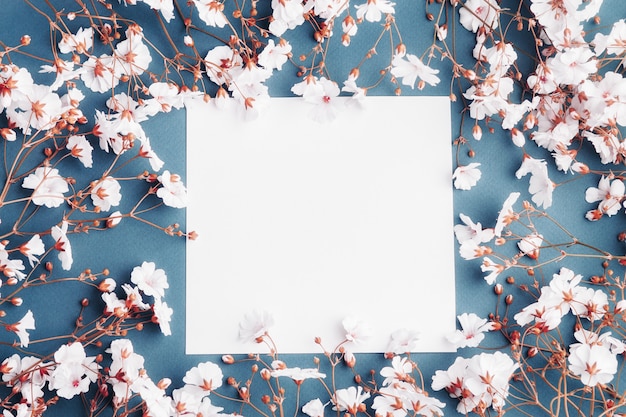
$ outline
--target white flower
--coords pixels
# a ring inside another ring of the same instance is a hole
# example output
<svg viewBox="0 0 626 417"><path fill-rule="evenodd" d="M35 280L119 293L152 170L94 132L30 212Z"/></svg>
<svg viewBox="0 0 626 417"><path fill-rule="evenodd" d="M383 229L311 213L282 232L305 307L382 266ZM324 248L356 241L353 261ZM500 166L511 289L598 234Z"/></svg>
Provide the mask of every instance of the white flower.
<svg viewBox="0 0 626 417"><path fill-rule="evenodd" d="M150 309L150 305L143 301L143 295L140 291L138 287L126 283L121 286L124 291L126 295L126 300L124 306L128 308L136 308L140 310L145 311Z"/></svg>
<svg viewBox="0 0 626 417"><path fill-rule="evenodd" d="M611 353L608 347L604 345L580 343L570 346L570 353L568 357L568 369L575 375L580 376L581 382L587 386L593 387L599 384L607 384L612 381L617 371L618 362L614 354Z"/></svg>
<svg viewBox="0 0 626 417"><path fill-rule="evenodd" d="M74 70L75 62L71 60L66 61L59 59L55 59L52 63L52 65L42 65L41 68L40 73L52 73L56 74L55 81L49 85L43 85L40 87L46 87L41 92L45 94L46 89L52 92L57 90L67 82L78 78L83 68L75 69ZM31 110L36 111L42 110L37 106L33 106ZM49 115L53 115L50 112L46 111ZM60 112L56 114L60 116Z"/></svg>
<svg viewBox="0 0 626 417"><path fill-rule="evenodd" d="M121 73L128 75L141 75L147 70L152 58L148 48L143 41L143 35L140 33L132 32L131 30L127 30L127 39L120 42L115 46L115 53L116 61L115 66L121 67L120 69Z"/></svg>
<svg viewBox="0 0 626 417"><path fill-rule="evenodd" d="M34 263L38 262L38 258L36 257L45 253L45 247L43 242L39 234L35 234L29 241L19 246L19 251L28 258L31 267L33 267Z"/></svg>
<svg viewBox="0 0 626 417"><path fill-rule="evenodd" d="M467 0L459 10L460 22L464 28L473 32L477 32L479 28L483 27L488 32L497 28L499 24L498 22L500 7L495 0Z"/></svg>
<svg viewBox="0 0 626 417"><path fill-rule="evenodd" d="M221 386L223 382L223 374L220 367L212 362L208 361L200 363L196 366L188 370L183 378L183 382L186 384L198 387L201 391L202 395L208 395L211 391L215 390Z"/></svg>
<svg viewBox="0 0 626 417"><path fill-rule="evenodd" d="M405 329L398 329L391 334L389 343L386 352L391 352L397 354L403 354L409 352L416 352L419 342L420 334L418 331Z"/></svg>
<svg viewBox="0 0 626 417"><path fill-rule="evenodd" d="M517 218L517 214L515 212L512 207L520 196L520 192L511 192L503 204L503 206L499 213L494 230L495 236L500 237L502 232L505 227L509 225Z"/></svg>
<svg viewBox="0 0 626 417"><path fill-rule="evenodd" d="M410 379L411 374L413 370L413 363L406 357L394 356L392 360L391 366L384 367L380 371L380 375L384 377L383 384L384 386L395 385L393 384L404 382Z"/></svg>
<svg viewBox="0 0 626 417"><path fill-rule="evenodd" d="M597 72L596 59L594 53L587 47L578 47L574 48L567 48L563 51L559 51L553 58L549 58L546 63L548 67L551 71L555 81L558 84L576 85L580 83L591 74Z"/></svg>
<svg viewBox="0 0 626 417"><path fill-rule="evenodd" d="M340 90L336 83L324 77L318 78L307 74L302 81L292 86L291 91L295 94L303 97L306 102L312 104L311 117L316 121L322 123L332 121L336 116L338 110L338 106L335 98L340 94Z"/></svg>
<svg viewBox="0 0 626 417"><path fill-rule="evenodd" d="M173 0L143 0L143 2L149 5L152 9L160 11L164 19L168 22L174 18L174 7Z"/></svg>
<svg viewBox="0 0 626 417"><path fill-rule="evenodd" d="M578 286L582 279L582 275L576 274L570 269L564 267L557 273L553 274L553 277L548 286L542 287L539 299L535 302L525 307L519 312L514 317L518 324L523 326L535 320L535 326L540 329L549 330L556 328L561 322L562 317L572 311L577 315L585 315L587 310L585 298L588 289ZM598 307L603 308L604 304Z"/></svg>
<svg viewBox="0 0 626 417"><path fill-rule="evenodd" d="M589 187L585 193L585 200L589 203L599 202L598 209L604 214L611 216L617 214L621 207L626 191L626 187L624 183L621 179L616 179L612 180L608 177L602 176L597 187Z"/></svg>
<svg viewBox="0 0 626 417"><path fill-rule="evenodd" d="M159 325L161 331L163 335L167 336L171 335L170 323L172 314L173 314L173 309L169 307L165 301L163 301L159 298L155 298L153 307L154 319Z"/></svg>
<svg viewBox="0 0 626 417"><path fill-rule="evenodd" d="M184 208L187 204L187 194L186 189L180 177L176 174L172 174L167 170L157 178L163 186L157 189L157 196L161 198L165 205L176 208Z"/></svg>
<svg viewBox="0 0 626 417"><path fill-rule="evenodd" d="M344 12L349 6L349 2L342 0L305 0L305 11L307 12L312 10L317 17L318 15L321 19L330 20Z"/></svg>
<svg viewBox="0 0 626 417"><path fill-rule="evenodd" d="M266 311L255 310L245 314L244 319L239 324L239 338L243 341L260 343L269 330L274 324L274 318L270 313Z"/></svg>
<svg viewBox="0 0 626 417"><path fill-rule="evenodd" d="M445 389L451 398L460 398L461 401L456 409L461 413L467 413L473 409L478 402L469 391L465 390L464 381L467 373L467 369L470 359L458 356L452 364L447 370L437 370L432 377L432 382L431 386L433 390L437 391ZM471 403L471 406L466 406Z"/></svg>
<svg viewBox="0 0 626 417"><path fill-rule="evenodd" d="M32 356L27 356L20 358L17 353L3 360L1 365L2 371L2 379L8 387L18 389L25 401L29 404L35 404L37 400L44 396L43 388L48 381L50 372L54 369L54 365L49 362L44 362L40 358ZM30 413L18 414L15 417L27 417L32 415ZM27 404L21 402L21 405L26 406Z"/></svg>
<svg viewBox="0 0 626 417"><path fill-rule="evenodd" d="M85 28L80 27L75 35L64 33L61 40L58 45L60 53L66 54L74 51L79 54L83 54L89 51L93 45L93 28L89 27Z"/></svg>
<svg viewBox="0 0 626 417"><path fill-rule="evenodd" d="M59 171L55 168L47 166L37 167L34 173L32 173L23 180L22 187L28 189L33 189L32 198L33 203L40 206L43 205L49 208L58 207L65 201L63 194L69 191L69 187L66 180L59 175Z"/></svg>
<svg viewBox="0 0 626 417"><path fill-rule="evenodd" d="M178 86L172 83L156 82L151 84L148 90L149 94L154 98L149 100L148 107L154 107L156 108L150 112L156 112L160 111L165 112L170 112L172 108L179 109L183 107L183 97L180 93Z"/></svg>
<svg viewBox="0 0 626 417"><path fill-rule="evenodd" d="M131 273L131 282L135 284L142 291L148 296L152 296L156 298L160 298L164 297L165 291L169 286L165 272L163 269L156 269L155 262L143 262L141 266L135 267Z"/></svg>
<svg viewBox="0 0 626 417"><path fill-rule="evenodd" d="M277 46L272 38L271 38L258 56L258 64L268 69L276 69L281 70L284 63L286 63L291 54L292 47L287 40L280 39Z"/></svg>
<svg viewBox="0 0 626 417"><path fill-rule="evenodd" d="M508 77L490 77L484 82L480 82L467 89L462 95L471 101L470 106L470 115L473 119L482 120L489 116L506 112L510 105L508 97L514 88L514 82L512 78Z"/></svg>
<svg viewBox="0 0 626 417"><path fill-rule="evenodd" d="M83 70L80 75L80 77L86 87L95 92L103 93L109 91L118 85L122 74L122 68L115 64L113 57L109 55L104 54L99 57L91 55L87 61L83 63Z"/></svg>
<svg viewBox="0 0 626 417"><path fill-rule="evenodd" d="M22 271L26 268L21 260L14 259L10 259L9 253L5 248L4 244L0 243L0 271L2 271L3 275L7 277L13 277L19 280L23 280L26 276Z"/></svg>
<svg viewBox="0 0 626 417"><path fill-rule="evenodd" d="M533 233L528 235L523 238L517 243L518 247L523 254L533 259L537 259L539 255L540 248L543 242L543 237L541 234Z"/></svg>
<svg viewBox="0 0 626 417"><path fill-rule="evenodd" d="M490 75L499 75L504 76L508 70L516 61L518 57L512 43L505 43L498 41L493 46L483 50L484 56L490 66Z"/></svg>
<svg viewBox="0 0 626 417"><path fill-rule="evenodd" d="M141 141L140 149L139 150L138 155L144 158L148 159L148 160L153 171L159 171L163 167L164 163L158 156L151 146L150 140L147 137Z"/></svg>
<svg viewBox="0 0 626 417"><path fill-rule="evenodd" d="M468 216L460 212L459 217L464 224L456 224L453 228L456 239L461 245L467 242L474 242L478 244L488 242L492 240L494 236L494 232L493 228L483 228L481 223L474 223L469 216Z"/></svg>
<svg viewBox="0 0 626 417"><path fill-rule="evenodd" d="M377 22L381 20L383 14L392 14L396 11L394 9L395 3L393 3L388 0L368 0L363 3L355 6L356 10L356 15L359 20L364 18L370 22Z"/></svg>
<svg viewBox="0 0 626 417"><path fill-rule="evenodd" d="M504 353L497 351L492 354L482 353L467 359L458 356L454 363L445 371L438 370L433 377L432 388L436 390L445 389L452 398L458 398L457 412L464 414L468 414L473 411L484 414L486 407L491 407L500 414L509 391L509 382L518 366L509 356Z"/></svg>
<svg viewBox="0 0 626 417"><path fill-rule="evenodd" d="M509 381L519 366L507 354L497 351L492 354L482 353L471 358L470 362L468 363L467 374L464 382L467 387L475 396L479 396L487 405L491 405L495 410L501 410L504 404L504 400L508 397L509 387Z"/></svg>
<svg viewBox="0 0 626 417"><path fill-rule="evenodd" d="M371 335L371 329L365 321L361 320L354 316L348 316L341 322L345 332L345 339L351 342L358 343L362 342L368 339Z"/></svg>
<svg viewBox="0 0 626 417"><path fill-rule="evenodd" d="M232 77L232 73L240 69L243 63L243 60L239 54L228 46L226 45L221 45L210 49L204 59L205 66L207 75L211 81L218 85L229 84Z"/></svg>
<svg viewBox="0 0 626 417"><path fill-rule="evenodd" d="M316 399L311 400L305 404L302 408L302 412L310 417L324 417L324 410L327 404L328 403L322 403L320 399L316 397Z"/></svg>
<svg viewBox="0 0 626 417"><path fill-rule="evenodd" d="M118 181L111 177L107 177L99 181L98 181L91 191L91 198L94 205L96 207L103 211L109 211L112 206L119 206L122 197L120 191L121 187Z"/></svg>
<svg viewBox="0 0 626 417"><path fill-rule="evenodd" d="M286 31L294 28L304 23L304 8L300 0L272 0L271 6L273 11L272 18L273 18L269 25L269 30L276 36L281 36Z"/></svg>
<svg viewBox="0 0 626 417"><path fill-rule="evenodd" d="M62 263L62 268L65 270L70 270L73 262L72 251L71 245L67 235L68 222L63 221L61 227L55 225L51 229L51 235L55 242L54 248L59 252L58 258Z"/></svg>
<svg viewBox="0 0 626 417"><path fill-rule="evenodd" d="M484 277L486 282L490 285L494 284L499 274L505 270L509 268L504 266L506 265L499 264L493 261L488 257L484 257L481 266L481 271L489 273Z"/></svg>
<svg viewBox="0 0 626 417"><path fill-rule="evenodd" d="M124 300L119 299L117 295L113 292L106 292L101 294L101 297L105 304L104 313L107 315L114 315L120 317L128 313L128 309Z"/></svg>
<svg viewBox="0 0 626 417"><path fill-rule="evenodd" d="M165 391L161 386L161 384L158 385L148 378L144 378L141 385L138 387L138 391L141 398L145 402L147 415L154 417L169 417L175 414L174 405L171 397L166 395Z"/></svg>
<svg viewBox="0 0 626 417"><path fill-rule="evenodd" d="M572 303L572 310L574 314L592 321L602 320L607 310L609 302L607 294L601 290L594 290L591 288L581 288L579 292L576 295L575 303Z"/></svg>
<svg viewBox="0 0 626 417"><path fill-rule="evenodd" d="M474 347L478 346L485 336L484 333L494 329L493 323L480 317L474 313L463 313L457 316L458 321L461 326L461 330L457 330L446 338L458 348L470 347Z"/></svg>
<svg viewBox="0 0 626 417"><path fill-rule="evenodd" d="M67 139L66 149L68 149L73 157L78 159L86 168L91 168L93 163L92 154L93 148L89 142L84 135L72 135Z"/></svg>
<svg viewBox="0 0 626 417"><path fill-rule="evenodd" d="M344 389L338 389L335 393L333 400L334 405L333 409L346 412L352 415L356 415L361 404L370 397L370 393L364 392L361 386L356 387L352 386Z"/></svg>
<svg viewBox="0 0 626 417"><path fill-rule="evenodd" d="M417 56L410 54L403 55L395 55L392 62L391 74L398 78L402 78L402 84L414 88L416 83L419 89L423 88L423 83L427 83L432 86L436 86L440 80L435 74L439 74L439 70L433 69L422 62ZM424 82L416 82L419 77Z"/></svg>
<svg viewBox="0 0 626 417"><path fill-rule="evenodd" d="M229 22L223 12L224 8L224 4L222 2L215 0L192 0L197 9L199 18L205 22L209 26L222 28Z"/></svg>
<svg viewBox="0 0 626 417"><path fill-rule="evenodd" d="M20 103L24 101L30 92L34 83L31 75L27 69L18 67L14 65L5 65L0 68L0 86L2 86L0 93L0 112L6 108L12 107L13 102Z"/></svg>
<svg viewBox="0 0 626 417"><path fill-rule="evenodd" d="M123 217L122 213L119 211L115 211L109 215L106 221L106 227L108 228L112 228L118 225L121 221Z"/></svg>
<svg viewBox="0 0 626 417"><path fill-rule="evenodd" d="M356 82L356 78L352 75L345 81L341 91L346 92L352 94L348 103L350 105L362 106L366 97L367 89L358 86Z"/></svg>
<svg viewBox="0 0 626 417"><path fill-rule="evenodd" d="M547 163L543 160L535 159L529 156L525 156L521 165L515 174L518 179L530 173L531 177L529 183L529 191L533 196L532 201L539 206L546 208L550 207L552 203L552 193L555 187L554 183L550 179L548 175Z"/></svg>
<svg viewBox="0 0 626 417"><path fill-rule="evenodd" d="M16 323L6 326L7 330L15 332L18 337L20 341L20 347L28 347L30 339L29 334L27 330L35 330L35 322L33 314L31 310L28 310L26 314Z"/></svg>
<svg viewBox="0 0 626 417"><path fill-rule="evenodd" d="M113 388L116 403L120 403L129 399L132 394L138 390L144 376L143 372L144 362L144 358L135 352L131 341L127 339L116 339L111 342L110 348L105 351L111 355L112 362L109 368L107 381Z"/></svg>
<svg viewBox="0 0 626 417"><path fill-rule="evenodd" d="M465 190L469 190L476 185L481 178L482 174L478 167L482 164L478 163L471 163L464 166L458 166L453 173L452 178L454 181L454 185L456 189Z"/></svg>
<svg viewBox="0 0 626 417"><path fill-rule="evenodd" d="M71 399L75 396L88 391L91 383L97 380L99 366L95 361L96 357L87 357L85 353L83 345L78 341L68 345L62 345L54 354L54 359L57 366L52 372L50 376L49 388L56 391L57 395L66 399Z"/></svg>
<svg viewBox="0 0 626 417"><path fill-rule="evenodd" d="M297 83L292 86L291 91L295 94L304 98L319 96L321 92L322 88L318 82L318 78L308 73L303 79L303 80Z"/></svg>
<svg viewBox="0 0 626 417"><path fill-rule="evenodd" d="M594 38L592 43L594 47L595 52L598 56L605 52L609 55L614 55L623 57L626 50L626 19L619 19L613 26L609 34L605 35L601 33L597 33ZM622 65L623 63L626 58L622 59Z"/></svg>

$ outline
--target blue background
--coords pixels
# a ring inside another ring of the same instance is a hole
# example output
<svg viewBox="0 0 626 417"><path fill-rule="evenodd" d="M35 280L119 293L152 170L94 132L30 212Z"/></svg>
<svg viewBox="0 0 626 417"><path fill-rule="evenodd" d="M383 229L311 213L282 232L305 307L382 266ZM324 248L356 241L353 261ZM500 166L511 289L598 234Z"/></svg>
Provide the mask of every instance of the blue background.
<svg viewBox="0 0 626 417"><path fill-rule="evenodd" d="M129 281L131 269L145 261L153 261L168 274L170 286L164 299L174 308L171 337L162 336L156 326L146 326L143 331L129 334L137 352L146 358L146 369L153 380L170 377L174 387L182 386L182 378L187 370L201 361L221 359L214 356L188 356L184 354L185 328L185 316L185 239L172 238L140 223L124 220L121 226L104 232L70 236L76 262L71 272L75 274L86 268L96 271L108 268L119 284ZM452 140L464 135L477 155L473 158L468 157L468 147L461 147L458 156L459 163L481 162L482 178L471 191L454 191L455 219L450 220L458 223L458 213L463 213L486 226L493 226L503 202L510 192L517 191L528 201L528 178L517 180L514 175L522 160L522 152L512 144L507 133L496 129L493 134L485 133L480 143L471 139L471 122L461 123L464 103L457 88L453 88L459 100L452 104ZM30 336L37 339L71 331L83 297L91 299L94 310L100 309L99 293L94 289L69 283L30 289L24 307L7 311L9 317L20 318L28 308L34 312L38 328ZM597 185L597 178L591 176L557 188L554 193L554 205L547 211L580 239L617 254L624 254L623 244L615 238L624 226L622 215L596 223L586 221L583 214L594 206L584 203L584 189ZM0 0L0 40L6 45L16 45L23 34L31 35L33 41L26 52L50 56L50 40L47 22L24 2L17 0ZM156 152L166 162L163 168L185 176L185 116L183 111L171 111L141 123ZM474 312L484 317L495 310L496 297L484 281L479 261L465 261L456 256L456 288L457 312ZM432 24L425 19L425 0L398 0L396 7L396 19L409 53L419 55L432 43ZM335 44L328 56L329 70L340 83L355 64L359 62L379 30L376 24L363 24L347 49ZM142 25L148 39L167 50L165 39L160 35L153 12L144 3L129 8L112 2L122 15L135 20ZM430 392L430 377L437 369L446 369L458 355L470 356L475 350L466 349L454 354L420 354L415 357L425 378L426 387ZM441 83L436 87L426 87L422 92L403 87L403 94L449 95L451 83L449 62L435 59L432 66L440 70ZM277 74L267 83L273 96L291 96L290 87L299 80L290 68ZM452 24L449 37L457 30L456 51L461 61L471 64L471 49L474 44L474 35L457 25ZM384 65L389 56L388 43L382 42L377 55L362 69L361 84L378 77L376 69ZM381 355L358 355L357 371L366 377L370 369L380 370L386 363ZM161 224L181 223L184 231L185 214L182 210L163 208L156 213ZM37 74L39 62L13 53L10 58L30 69L37 83L48 82L47 74ZM600 273L600 261L568 261L568 267L585 275ZM81 107L92 123L94 114L85 109L101 108L106 97L83 90L87 97ZM312 355L282 355L290 366L314 367ZM286 35L294 45L294 56L299 48L306 53L310 34L296 31L295 35ZM624 0L606 0L604 10L619 18L626 15ZM224 366L225 375L245 380L249 373L248 365ZM235 309L245 311L246 306L238 305L236 289L222 294L207 294L206 300L229 297ZM393 95L396 87L387 78L368 94ZM316 382L305 383L302 404L317 395L323 395ZM450 400L445 392L432 392L433 395L447 403L446 415L455 415L456 401ZM178 17L168 27L182 45L181 21ZM531 49L531 39L527 33L520 33L515 45ZM538 158L550 159L549 154L530 145L526 150ZM58 404L50 415L61 415L75 405ZM493 334L486 343L492 346L502 346L505 339ZM0 214L2 218L1 230L8 225L11 214L5 209ZM529 281L523 272L507 271L519 282ZM551 171L551 178L558 183L567 178L566 174ZM0 345L0 357L10 356L14 350ZM561 266L555 265L543 269L547 278ZM516 297L516 305L520 306L532 300ZM347 371L341 377L348 385L352 374ZM74 7L74 3L58 1L57 6ZM102 164L110 157L96 151L96 158L103 157ZM49 13L44 1L33 2ZM45 349L44 345L32 345L31 350ZM131 195L134 190L124 188L125 195ZM206 334L207 341L220 335ZM158 66L158 58L153 53L153 64ZM580 154L591 153L591 149L583 148ZM376 299L374 289L372 302L385 302ZM430 11L437 12L436 5L430 5ZM514 292L512 287L505 286L507 292ZM209 50L214 44L200 47ZM415 317L417 322L428 317ZM307 332L304 324L299 331ZM424 201L435 206L436 202ZM226 412L236 411L227 407Z"/></svg>

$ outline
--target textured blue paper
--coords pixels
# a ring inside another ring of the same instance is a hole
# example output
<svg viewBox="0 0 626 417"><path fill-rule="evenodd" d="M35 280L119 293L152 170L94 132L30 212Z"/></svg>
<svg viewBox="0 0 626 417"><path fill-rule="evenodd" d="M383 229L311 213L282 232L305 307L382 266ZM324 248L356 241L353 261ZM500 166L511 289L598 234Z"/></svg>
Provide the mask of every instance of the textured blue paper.
<svg viewBox="0 0 626 417"><path fill-rule="evenodd" d="M183 239L173 239L140 224L127 222L124 226L98 235L72 237L76 262L72 273L88 267L95 271L107 267L120 283L129 279L132 268L144 261L153 261L167 272L170 284L166 299L175 311L172 321L172 335L164 338L154 326L131 336L135 350L146 357L146 367L152 378L171 377L174 386L179 386L186 370L203 360L220 360L214 356L188 356L184 355L185 291L185 248ZM507 155L518 155L507 135L496 130L494 135L485 135L481 142L472 143L482 165L483 177L473 191L455 191L455 213L464 213L486 225L492 225L504 199L511 191L520 191L523 199L529 199L526 181L513 177L520 161ZM71 330L82 296L91 299L93 303L99 302L97 291L93 290L77 296L76 287L68 284L46 288L33 289L27 305L19 311L7 313L21 317L26 307L32 309L37 319L36 338ZM607 240L604 228L586 221L578 203L584 197L584 188L594 185L583 179L563 192L559 188L554 193L555 205L548 211L580 238L600 245L605 249L620 253L624 251L621 242ZM29 51L35 54L49 51L49 34L46 21L20 0L0 0L0 40L8 44L16 44L22 34L29 34L33 41ZM143 124L155 150L166 163L165 168L184 175L185 135L184 114L181 110L156 117ZM492 311L493 298L483 279L478 262L467 262L457 258L456 267L457 291L457 310L471 312L484 316ZM418 0L398 1L396 17L400 27L411 28L405 35L405 44L414 46L415 52L422 51L431 41L431 26L423 17L424 1ZM426 378L438 369L446 369L455 358L455 354L426 354L415 356ZM290 72L286 72L270 82L270 94L287 97L296 77ZM144 3L136 7L118 6L122 13L141 22L153 18L152 13ZM447 75L448 63L444 62L439 66L443 80L438 87L427 87L423 94L448 96L450 83ZM356 47L339 52L341 57L330 57L329 62L340 62L344 73L361 59L361 54L352 54ZM362 355L357 368L364 374L370 369L380 369L384 362L381 355ZM465 31L457 40L457 52L471 54L473 36ZM452 137L458 136L463 102L453 103ZM170 208L159 211L164 220L184 223L184 213ZM624 0L605 0L606 11L617 11L617 16L624 16ZM312 356L290 357L293 366L312 366ZM444 392L436 392L435 396L449 404L445 414L454 416L454 403ZM581 261L574 266L580 274L597 270L597 265ZM35 75L40 64L24 57L20 65L27 65ZM383 83L377 94L392 95L394 86ZM240 379L245 377L248 369L232 368L232 374ZM305 385L303 399L316 395L313 388ZM86 102L101 103L104 97L89 96ZM364 31L353 39L354 47L367 35ZM4 357L13 351L1 345L0 357ZM149 33L158 33L158 28L145 25L144 30ZM535 157L549 158L545 152L533 150ZM61 416L64 405L58 405L56 410ZM35 1L38 6L45 8L45 1ZM39 82L44 82L46 76L37 74ZM557 179L563 179L563 174L551 173ZM207 302L220 295L207 295ZM404 94L419 94L406 88ZM467 128L462 134L471 137ZM207 334L207 339L220 336ZM415 320L429 320L426 316Z"/></svg>

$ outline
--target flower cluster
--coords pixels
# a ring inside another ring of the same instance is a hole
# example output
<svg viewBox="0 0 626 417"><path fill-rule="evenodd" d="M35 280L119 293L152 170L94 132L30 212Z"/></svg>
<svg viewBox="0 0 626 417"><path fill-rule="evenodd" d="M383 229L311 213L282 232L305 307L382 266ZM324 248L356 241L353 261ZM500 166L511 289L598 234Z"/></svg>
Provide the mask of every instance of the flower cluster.
<svg viewBox="0 0 626 417"><path fill-rule="evenodd" d="M501 352L496 352L492 354L482 353L469 358L458 357L452 365L445 371L437 371L433 377L433 389L438 390L445 389L451 397L460 399L456 410L463 415L473 411L479 415L484 415L487 408L491 407L499 413L502 412L509 390L509 382L519 365L512 360L509 356Z"/></svg>
<svg viewBox="0 0 626 417"><path fill-rule="evenodd" d="M18 415L42 415L53 402L44 400L44 389L54 392L57 396L68 400L86 393L96 385L97 393L90 405L90 412L97 413L109 394L108 390L112 388L113 407L128 413L142 410L148 415L183 415L187 413L210 415L217 415L222 409L211 404L209 393L221 386L223 377L219 366L211 362L203 362L187 371L183 379L184 386L173 390L169 396L166 391L171 382L165 379L155 382L148 375L144 367L144 357L135 352L130 339L120 338L112 341L106 350L107 364L103 357L87 356L83 344L79 342L61 345L48 362L36 357L13 355L2 362L0 369L3 381L21 395L22 401L16 403L13 408ZM140 403L132 399L137 396L141 399Z"/></svg>
<svg viewBox="0 0 626 417"><path fill-rule="evenodd" d="M461 26L475 34L475 45L473 49L474 68L470 69L461 62L455 62L458 77L467 81L470 86L460 91L466 102L466 113L472 121L472 138L481 140L485 126L492 133L496 127L509 136L513 144L522 151L522 162L516 174L517 178L530 177L528 190L535 205L547 208L553 204L553 192L559 184L551 168L565 174L583 176L590 173L609 178L613 168L602 170L595 166L623 164L623 137L626 82L620 69L623 64L624 48L624 19L612 22L606 34L591 26L600 22L599 14L603 0L557 2L540 0L530 1L527 14L522 6L487 0L473 0L464 2L452 1L442 7L458 7ZM480 178L480 163L458 164L455 188L466 190L475 186ZM530 34L529 44L536 48L524 56L519 53L519 45L508 40L508 32L514 29ZM588 213L588 220L597 220L604 215L611 216L619 211L619 205L601 204L599 208ZM531 144L542 151L545 157L532 156ZM593 157L580 152L588 143L593 151ZM604 201L603 197L588 195L587 202ZM437 28L448 24L437 21Z"/></svg>
<svg viewBox="0 0 626 417"><path fill-rule="evenodd" d="M545 212L556 202L555 189L583 178L598 177L584 192L581 215L591 222L618 215L626 205L624 127L626 123L626 82L623 75L626 52L626 24L622 16L601 27L599 14L605 0L423 0L425 20L403 28L396 13L403 6L388 0L283 0L239 2L224 0L104 0L72 3L27 1L20 5L42 21L51 44L43 54L27 33L16 42L0 42L0 141L4 142L0 196L1 323L9 334L0 364L0 406L4 416L51 415L66 401L81 402L86 415L229 416L222 405L234 404L233 414L281 417L290 412L322 417L331 411L342 416L440 416L451 399L460 414L501 415L508 412L580 415L618 415L626 406L619 371L623 365L626 311L624 275L615 271L626 263L625 257L582 241ZM287 71L294 72L286 90L309 104L312 118L323 124L341 116L340 96L349 96L349 105L362 105L372 91L412 94L451 82L450 101L462 104L457 149L457 166L450 178L457 190L469 191L480 185L485 162L463 162L460 150L468 146L468 158L477 157L473 144L490 140L485 133L504 136L521 156L513 171L516 179L528 179L529 200L516 209L522 193L511 192L492 224L485 226L462 208L455 230L460 259L478 263L486 285L495 295L495 311L482 317L470 311L458 314L459 329L447 338L462 352L446 369L425 378L412 353L419 335L405 330L393 333L381 367L362 377L352 345L369 336L368 325L351 316L344 320L345 341L328 350L317 340L325 361L314 358L312 367L290 366L271 337L272 314L258 311L247 315L239 328L241 338L268 347L268 354L201 362L187 371L179 387L169 379L151 380L144 357L134 350L131 333L152 325L168 337L173 311L165 299L168 275L153 262L128 259L136 265L122 282L105 269L95 274L72 248L75 239L121 227L132 220L173 237L193 239L196 233L162 221L164 210L186 208L188 200L184 177L159 156L169 138L147 134L150 121L197 101L209 101L249 119L260 117L270 102L270 86ZM19 310L32 289L67 282L93 292L79 298L80 309L71 332L35 338L37 309ZM581 258L602 261L602 272L588 276L560 263ZM222 367L251 365L249 379L223 375ZM416 27L432 41L425 49L408 41ZM346 48L361 47L361 59L353 63L344 56ZM304 384L316 384L320 390L303 402ZM463 37L472 39L467 58L457 45ZM141 19L127 18L126 12L144 13Z"/></svg>
<svg viewBox="0 0 626 417"><path fill-rule="evenodd" d="M611 414L621 409L623 402L614 398L614 390L619 390L622 381L618 370L623 362L625 327L623 277L612 268L624 266L624 255L610 253L578 239L548 214L525 200L521 210L516 208L519 193L512 193L505 201L494 226L485 228L464 214L455 229L460 255L469 261L480 260L480 269L499 300L504 299L505 313L501 314L496 303L496 310L484 319L474 313L464 313L458 317L462 329L448 338L459 348L474 348L486 342L488 335L501 334L510 347L510 354L515 362L512 378L515 395L508 407L534 406L552 415L561 406L582 416L586 406ZM482 416L490 401L474 397L476 390L471 385L463 386L464 377L457 375L463 373L468 360L460 357L446 372L435 375L433 389L446 389L452 398L459 398L458 410L463 413L471 411ZM548 268L579 257L602 260L602 273L586 277L565 266L560 266L545 285L541 285ZM517 286L522 303L516 303L513 290L503 298L508 286L516 285L515 270L524 271L525 280ZM497 392L502 394L494 405L497 410L511 391L505 384ZM555 225L560 232L547 239L538 231L542 228L552 230ZM576 397L581 401L580 405L569 404L569 399ZM512 275L502 278L505 271Z"/></svg>

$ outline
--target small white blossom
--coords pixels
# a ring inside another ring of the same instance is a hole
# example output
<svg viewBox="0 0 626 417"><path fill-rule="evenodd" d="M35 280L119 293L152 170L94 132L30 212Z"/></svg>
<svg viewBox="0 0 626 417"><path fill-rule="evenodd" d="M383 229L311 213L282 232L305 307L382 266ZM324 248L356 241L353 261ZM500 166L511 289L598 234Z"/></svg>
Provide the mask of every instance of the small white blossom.
<svg viewBox="0 0 626 417"><path fill-rule="evenodd" d="M474 162L464 166L458 166L453 173L452 178L454 181L454 188L462 190L469 190L476 185L481 178L482 174L478 167L482 164Z"/></svg>

